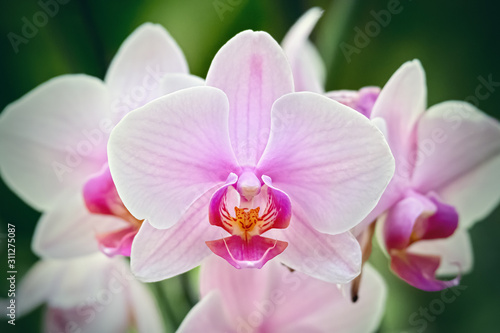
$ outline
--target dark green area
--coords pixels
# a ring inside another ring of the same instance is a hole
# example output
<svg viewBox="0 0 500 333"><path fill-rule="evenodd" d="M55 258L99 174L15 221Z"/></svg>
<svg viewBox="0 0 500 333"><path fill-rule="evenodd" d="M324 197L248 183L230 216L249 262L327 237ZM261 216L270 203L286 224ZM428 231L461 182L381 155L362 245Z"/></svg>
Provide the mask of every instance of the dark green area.
<svg viewBox="0 0 500 333"><path fill-rule="evenodd" d="M163 24L183 49L194 74L204 77L214 53L229 39L243 29L266 30L280 42L287 30L304 11L315 5L327 10L312 36L329 67L327 89L355 89L367 85L382 85L403 62L416 58L420 59L427 73L429 105L448 100L463 100L475 94L479 76L492 76L493 81L500 82L498 9L494 1L444 1L400 0L401 13L391 16L391 22L380 30L348 63L338 45L342 42L355 46L355 27L364 30L374 18L371 12L386 9L390 1L373 0L363 1L344 0L330 1L244 0L220 19L211 0L156 1L72 0L60 7L58 13L48 21L28 43L19 45L19 52L15 53L7 37L9 31L20 35L24 17L31 21L34 14L42 9L35 1L2 0L0 4L0 67L1 71L0 104L1 109L41 83L55 76L68 73L85 73L102 78L107 66L123 40L141 23L149 21ZM475 253L475 270L462 278L462 284L467 287L452 303L446 304L443 312L428 322L428 328L419 332L497 332L500 309L500 222L500 208L471 230ZM420 325L412 326L409 317L442 297L440 293L427 293L412 288L391 275L387 262L380 252L376 252L373 261L386 278L390 288L387 309L381 332L417 332ZM0 182L0 271L6 272L5 237L7 223L16 224L16 237L18 277L22 276L36 259L30 249L30 242L38 214L16 197L4 184ZM27 317L17 320L15 328L0 321L0 332L39 332L42 311L38 310ZM479 108L496 118L500 118L500 89L479 103ZM0 273L0 297L6 297L7 285L4 274Z"/></svg>

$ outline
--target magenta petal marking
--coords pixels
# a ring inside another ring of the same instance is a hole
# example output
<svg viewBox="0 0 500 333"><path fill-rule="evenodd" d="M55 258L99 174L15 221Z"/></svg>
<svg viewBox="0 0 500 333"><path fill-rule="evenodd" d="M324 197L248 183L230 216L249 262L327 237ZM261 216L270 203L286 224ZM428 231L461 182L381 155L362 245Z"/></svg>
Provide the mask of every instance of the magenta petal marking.
<svg viewBox="0 0 500 333"><path fill-rule="evenodd" d="M237 269L246 268L262 268L264 264L284 251L289 243L259 236L253 236L246 241L237 235L213 241L207 241L206 243L213 253L221 257Z"/></svg>
<svg viewBox="0 0 500 333"><path fill-rule="evenodd" d="M413 233L417 239L436 239L449 237L454 233L458 226L459 218L458 214L454 207L443 203L434 198L429 199L434 203L437 209L433 215L425 219L421 219L415 224Z"/></svg>
<svg viewBox="0 0 500 333"><path fill-rule="evenodd" d="M133 240L139 229L134 226L132 226L102 235L97 235L97 238L99 245L100 250L105 254L110 257L117 255L130 256L131 252L131 248Z"/></svg>
<svg viewBox="0 0 500 333"><path fill-rule="evenodd" d="M373 107L380 93L381 89L378 87L364 87L359 90L359 96L356 108L355 109L369 118L370 118Z"/></svg>
<svg viewBox="0 0 500 333"><path fill-rule="evenodd" d="M106 163L99 173L88 180L84 186L83 193L84 198L87 208L91 213L111 215L115 215L110 206L109 199L110 194L114 195L113 191L116 192L115 184L112 179L108 165ZM117 192L115 196L118 196Z"/></svg>
<svg viewBox="0 0 500 333"><path fill-rule="evenodd" d="M234 185L238 181L238 177L232 172L228 177L224 186L223 186L214 193L210 201L209 208L209 220L210 224L221 227L230 233L232 232L230 228L223 223L222 218L220 211L221 204L224 204L224 201L228 187Z"/></svg>
<svg viewBox="0 0 500 333"><path fill-rule="evenodd" d="M380 93L380 88L376 87L365 87L357 91L347 90L343 90L333 91L325 94L330 98L350 107L364 115L368 118L370 118L373 107Z"/></svg>
<svg viewBox="0 0 500 333"><path fill-rule="evenodd" d="M440 264L440 259L438 256L420 255L410 253L406 252L398 252L392 255L391 256L391 270L409 284L424 291L438 291L458 285L460 281L460 276L448 281L438 280L435 276Z"/></svg>
<svg viewBox="0 0 500 333"><path fill-rule="evenodd" d="M263 182L268 186L268 193L270 202L267 210L265 211L272 211L269 206L273 204L276 210L277 210L277 214L274 223L267 228L262 231L263 232L271 228L286 229L289 225L292 214L292 208L290 199L286 193L272 186L272 182L270 177L264 175L262 178Z"/></svg>
<svg viewBox="0 0 500 333"><path fill-rule="evenodd" d="M410 195L396 203L393 207L389 209L384 226L384 236L386 245L388 250L395 249L404 249L409 246L412 233L415 223L424 212L429 209L425 204L425 197L418 195Z"/></svg>

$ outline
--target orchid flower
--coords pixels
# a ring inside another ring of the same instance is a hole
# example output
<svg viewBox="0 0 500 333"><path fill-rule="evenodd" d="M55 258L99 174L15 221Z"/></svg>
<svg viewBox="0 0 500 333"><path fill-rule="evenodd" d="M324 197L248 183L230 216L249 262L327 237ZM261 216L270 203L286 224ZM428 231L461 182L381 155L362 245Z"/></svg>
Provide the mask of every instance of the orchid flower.
<svg viewBox="0 0 500 333"><path fill-rule="evenodd" d="M314 93L293 93L293 81L290 67L281 48L267 33L246 31L237 35L223 46L214 58L207 75L206 86L190 88L164 96L128 114L112 132L108 148L110 170L118 192L125 205L136 218L145 220L133 244L131 258L132 271L143 281L161 280L184 272L198 265L211 251L237 268L260 268L269 260L276 256L290 267L327 281L346 283L359 274L361 254L358 244L348 230L357 224L376 204L393 172L393 160L382 134L368 119L346 106Z"/></svg>
<svg viewBox="0 0 500 333"><path fill-rule="evenodd" d="M500 124L466 102L450 101L437 104L425 112L426 98L425 74L419 60L406 63L393 75L382 90L371 112L372 121L378 124L383 129L396 160L396 173L376 208L362 223L369 223L382 214L377 226L379 239L390 257L392 270L401 278L413 286L428 291L440 290L458 284L459 277L446 281L438 280L436 276L455 275L468 271L472 266L472 251L467 229L490 213L500 200L500 174Z"/></svg>
<svg viewBox="0 0 500 333"><path fill-rule="evenodd" d="M142 222L131 215L120 200L109 172L106 149L109 134L114 125L129 111L168 92L188 86L201 84L199 79L188 75L187 64L181 51L175 42L161 26L146 23L141 26L127 38L112 61L104 81L85 75L63 75L44 83L15 102L6 107L0 118L0 153L3 157L0 166L3 178L7 185L27 203L43 213L35 232L33 248L36 253L44 257L62 258L94 253L99 248L108 255L129 255L132 241Z"/></svg>
<svg viewBox="0 0 500 333"><path fill-rule="evenodd" d="M236 270L219 258L213 257L201 265L200 280L201 301L190 311L179 328L178 333L205 332L209 333L224 332L243 332L247 333L268 332L290 333L295 332L374 332L380 324L384 310L387 291L383 279L371 266L367 265L358 301L354 303L343 295L342 289L336 285L315 279L296 271L292 272L286 267L274 261L261 270L243 271Z"/></svg>
<svg viewBox="0 0 500 333"><path fill-rule="evenodd" d="M459 278L448 281L436 280L435 275L453 275L470 270L472 263L471 245L466 231L473 223L485 217L497 204L500 198L498 191L498 169L500 146L498 123L467 103L457 102L446 102L433 107L424 113L426 102L425 76L419 61L403 65L389 81L382 91L375 87L365 87L358 91L343 90L326 93L327 96L355 109L369 118L385 132L396 161L396 174L376 208L352 231L360 241L366 260L370 253L372 228L368 226L382 214L386 212L377 227L379 238L390 256L393 271L411 285L426 290L438 290L458 284ZM317 63L319 58L304 50L314 47L306 40L321 14L321 10L314 8L303 15L286 36L283 44L294 70L294 80L305 90L317 91L322 74L307 69L304 64Z"/></svg>
<svg viewBox="0 0 500 333"><path fill-rule="evenodd" d="M125 332L132 328L145 333L164 332L162 319L152 296L146 287L136 280L131 273L128 263L121 257L109 258L100 253L74 259L62 260L45 259L35 264L20 282L17 297L18 301L17 316L23 316L42 304L47 303L44 322L45 332Z"/></svg>
<svg viewBox="0 0 500 333"><path fill-rule="evenodd" d="M290 28L283 40L282 45L291 65L294 78L295 88L296 91L309 91L324 94L328 97L354 109L369 117L372 108L380 92L380 88L372 86L362 88L358 91L352 90L341 90L325 92L324 87L326 75L326 71L325 66L316 48L308 39L311 32L322 15L322 10L317 7L313 7L300 17L298 21Z"/></svg>

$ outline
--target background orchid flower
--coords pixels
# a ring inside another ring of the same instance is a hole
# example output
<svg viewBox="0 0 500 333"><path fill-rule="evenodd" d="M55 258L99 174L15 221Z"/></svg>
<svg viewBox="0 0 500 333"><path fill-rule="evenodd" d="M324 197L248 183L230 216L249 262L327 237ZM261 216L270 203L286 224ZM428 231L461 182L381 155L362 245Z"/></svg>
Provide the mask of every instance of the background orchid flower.
<svg viewBox="0 0 500 333"><path fill-rule="evenodd" d="M49 80L7 107L0 117L0 153L3 157L0 162L2 177L12 190L31 206L44 213L37 226L33 242L33 249L38 255L57 258L77 256L91 253L97 250L96 236L101 250L109 255L129 255L132 240L142 222L134 218L125 207L118 196L108 169L106 148L109 134L114 125L129 111L173 90L201 83L199 79L188 75L188 67L181 51L175 42L161 26L147 23L141 26L126 39L111 64L104 81L85 75L65 75Z"/></svg>
<svg viewBox="0 0 500 333"><path fill-rule="evenodd" d="M378 223L378 232L381 242L391 259L391 268L399 277L415 287L430 291L438 290L458 284L458 277L450 281L437 280L436 275L456 275L470 270L472 266L472 251L467 229L490 213L500 200L500 174L500 126L497 121L489 117L468 103L456 101L443 102L432 107L425 112L426 102L425 74L419 60L406 63L393 75L382 90L373 108L371 119L382 127L396 160L396 172L378 205L360 225L367 224L383 214Z"/></svg>
<svg viewBox="0 0 500 333"><path fill-rule="evenodd" d="M73 331L93 333L98 332L125 332L132 328L145 333L164 332L163 322L154 300L148 289L134 278L130 271L128 263L121 257L109 258L100 253L74 259L62 260L47 259L40 261L33 266L23 278L18 286L17 305L17 316L23 316L45 302L47 306L44 321L45 332L64 332Z"/></svg>
<svg viewBox="0 0 500 333"><path fill-rule="evenodd" d="M310 91L324 94L328 97L335 100L356 110L369 117L372 107L380 92L380 88L371 86L362 88L358 91L354 90L341 90L325 92L324 88L326 76L326 69L319 53L314 45L307 39L318 21L321 17L323 12L319 7L313 7L300 17L287 33L282 42L283 47L291 66L293 74L295 87L295 91Z"/></svg>
<svg viewBox="0 0 500 333"><path fill-rule="evenodd" d="M299 272L292 272L286 267L274 261L265 266L262 270L242 271L234 269L220 258L212 257L201 265L200 284L201 300L188 314L179 328L178 333L205 332L211 333L220 332L275 332L279 333L298 332L374 332L379 325L385 308L386 286L382 278L371 266L367 266L360 292L360 299L354 304L350 299L344 296L341 288L334 284L324 282L310 277Z"/></svg>
<svg viewBox="0 0 500 333"><path fill-rule="evenodd" d="M374 207L392 174L393 162L382 134L365 117L345 106L315 93L293 93L292 74L282 49L267 33L244 31L226 43L215 56L207 75L207 87L190 88L162 97L127 115L112 132L108 149L111 172L119 194L126 206L135 217L145 220L132 246L131 264L133 272L144 281L162 280L196 267L212 251L237 267L260 267L281 252L280 259L290 267L327 281L347 283L359 273L361 254L357 242L348 231Z"/></svg>
<svg viewBox="0 0 500 333"><path fill-rule="evenodd" d="M370 253L372 228L367 228L378 216L391 207L384 218L383 244L391 256L391 267L396 274L412 285L425 290L439 290L458 283L458 279L447 281L435 280L436 272L443 275L456 274L470 269L472 264L472 252L466 229L475 221L485 217L498 203L500 195L491 191L499 185L494 181L488 184L487 179L498 179L494 169L497 164L500 144L497 122L466 103L448 102L437 105L424 114L426 102L426 91L424 74L419 62L405 64L387 84L382 95L378 87L365 87L358 91L342 90L325 93L329 97L353 108L370 118L385 131L397 164L395 176L378 205L353 231L360 242L367 259ZM303 15L287 35L283 44L292 65L296 85L315 92L322 76L306 68L303 63L316 63L319 58L301 50L312 47L307 38L322 13L319 9L313 8Z"/></svg>

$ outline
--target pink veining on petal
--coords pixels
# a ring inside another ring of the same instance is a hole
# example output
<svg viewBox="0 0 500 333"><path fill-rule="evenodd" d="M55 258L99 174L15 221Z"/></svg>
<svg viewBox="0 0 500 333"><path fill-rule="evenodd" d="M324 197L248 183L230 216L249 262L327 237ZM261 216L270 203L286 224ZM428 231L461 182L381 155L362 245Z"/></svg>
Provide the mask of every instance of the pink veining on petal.
<svg viewBox="0 0 500 333"><path fill-rule="evenodd" d="M133 216L130 213L124 205L119 197L108 166L106 163L98 174L88 180L84 187L83 192L84 200L88 210L92 213L96 214L113 215L119 217L128 223L129 227L124 228L108 233L96 235L101 251L105 254L111 257L117 255L130 256L132 242L142 223Z"/></svg>
<svg viewBox="0 0 500 333"><path fill-rule="evenodd" d="M225 259L229 263L237 269L248 268L262 268L266 262L283 252L289 243L259 236L252 236L247 241L243 240L241 236L235 235L227 238L206 242L207 246L211 249L213 253Z"/></svg>
<svg viewBox="0 0 500 333"><path fill-rule="evenodd" d="M393 253L391 256L391 268L398 276L409 284L422 290L429 291L437 291L458 285L460 281L460 276L448 281L438 280L435 276L440 264L440 258L436 256L423 255L413 254L406 251L398 251L398 253Z"/></svg>

